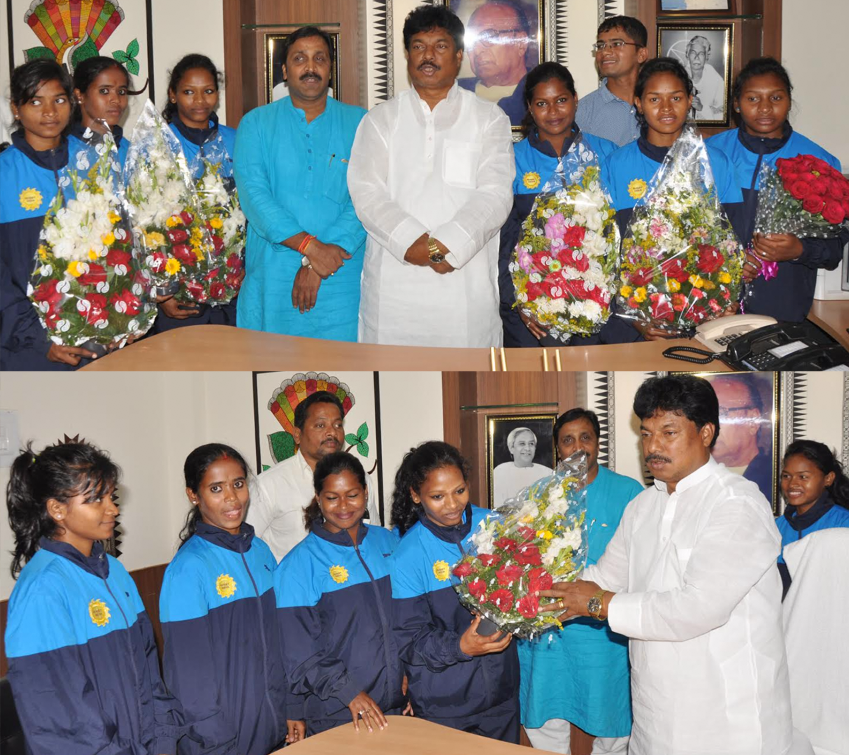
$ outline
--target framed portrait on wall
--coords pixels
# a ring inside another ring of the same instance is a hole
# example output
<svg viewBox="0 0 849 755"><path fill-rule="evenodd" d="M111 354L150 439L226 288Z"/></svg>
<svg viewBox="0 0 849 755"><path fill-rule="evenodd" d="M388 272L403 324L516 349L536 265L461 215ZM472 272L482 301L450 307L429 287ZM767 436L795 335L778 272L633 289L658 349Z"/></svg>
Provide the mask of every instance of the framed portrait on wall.
<svg viewBox="0 0 849 755"><path fill-rule="evenodd" d="M458 81L460 86L489 101L497 102L510 118L513 129L516 133L526 110L523 100L524 80L527 72L543 61L545 36L543 4L542 0L516 0L515 7L481 0L442 0L463 21L465 28L465 54Z"/></svg>
<svg viewBox="0 0 849 755"><path fill-rule="evenodd" d="M693 82L694 93L690 119L698 125L723 127L729 125L730 111L730 95L732 72L733 24L692 25L672 24L657 24L658 55L677 59L683 64Z"/></svg>
<svg viewBox="0 0 849 755"><path fill-rule="evenodd" d="M285 40L291 32L287 31L266 32L264 36L265 64L265 105L288 96L288 89L284 80L282 68L284 61L283 53ZM332 41L333 53L333 61L330 74L329 94L337 99L341 96L339 89L339 31L327 31Z"/></svg>
<svg viewBox="0 0 849 755"><path fill-rule="evenodd" d="M488 497L490 508L495 508L514 496L523 488L552 473L556 463L556 454L553 436L553 427L557 413L538 413L536 414L490 415L486 417L487 435L487 463Z"/></svg>
<svg viewBox="0 0 849 755"><path fill-rule="evenodd" d="M658 0L658 14L672 13L691 14L696 13L701 14L706 13L728 13L733 11L733 0Z"/></svg>

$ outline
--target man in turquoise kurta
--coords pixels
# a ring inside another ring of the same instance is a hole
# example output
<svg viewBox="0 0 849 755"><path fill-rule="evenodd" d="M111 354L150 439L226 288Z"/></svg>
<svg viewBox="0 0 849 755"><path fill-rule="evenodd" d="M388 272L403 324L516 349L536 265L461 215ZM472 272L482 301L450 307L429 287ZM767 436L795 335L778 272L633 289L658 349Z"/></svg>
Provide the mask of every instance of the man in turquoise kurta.
<svg viewBox="0 0 849 755"><path fill-rule="evenodd" d="M549 632L534 640L518 642L521 671L520 696L522 723L534 747L560 753L570 753L570 739L575 752L580 751L579 738L588 752L593 737L592 753L625 753L631 728L631 704L627 638L611 631L607 623L591 618L579 618L566 623L562 630ZM606 469L598 464L600 426L595 413L577 407L561 415L555 423L554 435L560 459L582 450L588 454L588 484L586 491L588 534L588 564L596 564L612 537L628 504L644 487L637 481Z"/></svg>
<svg viewBox="0 0 849 755"><path fill-rule="evenodd" d="M242 208L248 220L245 279L238 299L237 326L288 335L350 341L356 341L365 233L356 215L347 188L348 161L356 130L366 110L327 97L333 53L329 35L314 27L303 27L287 37L284 53L284 72L290 96L249 112L241 119L236 138L234 170Z"/></svg>

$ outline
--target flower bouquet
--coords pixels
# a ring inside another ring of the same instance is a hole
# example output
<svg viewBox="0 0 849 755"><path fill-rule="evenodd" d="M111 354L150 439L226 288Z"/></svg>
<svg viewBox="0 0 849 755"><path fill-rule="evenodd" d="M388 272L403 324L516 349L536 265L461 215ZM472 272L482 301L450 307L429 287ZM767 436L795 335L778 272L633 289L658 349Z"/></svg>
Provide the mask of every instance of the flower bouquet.
<svg viewBox="0 0 849 755"><path fill-rule="evenodd" d="M210 234L201 218L199 200L179 142L157 112L152 102L148 101L135 127L124 170L126 189L135 239L145 265L148 269L157 295L175 294L182 284L198 278L198 264L211 261L214 249Z"/></svg>
<svg viewBox="0 0 849 755"><path fill-rule="evenodd" d="M517 304L521 311L547 328L553 337L567 342L573 335L587 336L598 332L609 317L611 300L616 290L616 264L619 239L614 210L600 179L600 166L595 154L578 134L566 155L562 158L554 174L536 198L531 213L523 224L523 233L515 248L509 268L513 280Z"/></svg>
<svg viewBox="0 0 849 755"><path fill-rule="evenodd" d="M91 144L73 156L74 165L68 172L70 186L60 190L45 218L28 293L42 323L54 343L67 346L83 346L102 355L110 345L124 346L130 336L140 336L148 331L156 315L156 308L149 300L150 279L147 271L134 253L133 240L121 187L117 151L111 132L91 137Z"/></svg>
<svg viewBox="0 0 849 755"><path fill-rule="evenodd" d="M738 301L741 286L744 252L718 199L712 172L703 140L693 128L688 126L672 147L654 177L645 195L635 207L622 244L620 286L617 300L620 316L673 332L689 331L700 323L716 318Z"/></svg>
<svg viewBox="0 0 849 755"><path fill-rule="evenodd" d="M220 133L216 138L204 145L198 154L197 164L192 166L191 174L196 176L195 186L199 200L200 217L210 235L212 254L195 259L187 257L183 263L187 267L194 267L196 275L186 281L176 296L179 301L222 305L228 303L236 296L244 278L243 254L246 234L246 219L240 208L231 162Z"/></svg>
<svg viewBox="0 0 849 755"><path fill-rule="evenodd" d="M454 566L452 574L460 581L454 585L463 604L472 611L490 620L502 630L528 639L561 624L553 614L540 613L541 608L557 599L540 598L536 592L551 588L554 582L574 581L583 569L587 554L587 537L585 491L587 471L586 454L580 452L560 463L553 474L535 482L482 521L470 540L469 552Z"/></svg>

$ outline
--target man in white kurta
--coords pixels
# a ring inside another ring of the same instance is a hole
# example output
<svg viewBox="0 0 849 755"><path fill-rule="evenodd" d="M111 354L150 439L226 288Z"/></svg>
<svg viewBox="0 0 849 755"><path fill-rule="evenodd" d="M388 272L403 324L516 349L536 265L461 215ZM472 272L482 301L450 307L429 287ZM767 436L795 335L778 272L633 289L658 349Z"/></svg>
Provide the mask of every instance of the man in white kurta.
<svg viewBox="0 0 849 755"><path fill-rule="evenodd" d="M790 750L792 736L787 665L781 621L781 582L776 563L781 541L768 503L755 484L726 469L709 456L718 422L718 402L708 382L689 375L650 379L638 391L634 406L637 414L643 389L654 392L657 409L640 419L643 454L656 483L630 502L614 535L598 563L585 569L582 581L557 586L549 594L560 598L569 618L578 615L607 619L612 630L630 638L633 721L629 755L783 755ZM707 394L713 395L712 420L700 426L673 408L681 396Z"/></svg>
<svg viewBox="0 0 849 755"><path fill-rule="evenodd" d="M358 338L362 342L405 345L480 347L500 345L502 329L498 310L497 266L499 230L512 206L512 182L515 171L509 119L496 104L483 101L455 83L462 56L462 23L445 6L420 6L407 17L404 34L412 88L373 108L362 121L355 138L348 170L348 186L357 214L368 234L362 280Z"/></svg>
<svg viewBox="0 0 849 755"><path fill-rule="evenodd" d="M692 116L698 120L722 120L725 116L726 84L723 78L712 65L706 62L710 56L711 48L709 40L700 34L690 39L687 46L686 55L687 60L686 67L694 84L694 93L692 109Z"/></svg>

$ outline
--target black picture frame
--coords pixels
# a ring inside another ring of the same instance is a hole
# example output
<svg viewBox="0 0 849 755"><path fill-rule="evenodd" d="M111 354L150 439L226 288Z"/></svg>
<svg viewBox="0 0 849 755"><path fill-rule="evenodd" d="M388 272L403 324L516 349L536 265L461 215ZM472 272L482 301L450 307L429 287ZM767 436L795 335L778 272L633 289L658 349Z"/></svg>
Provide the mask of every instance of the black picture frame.
<svg viewBox="0 0 849 755"><path fill-rule="evenodd" d="M685 17L695 15L724 15L734 12L734 0L657 0L657 15L672 15Z"/></svg>
<svg viewBox="0 0 849 755"><path fill-rule="evenodd" d="M274 97L274 88L281 84L285 84L282 72L282 66L284 62L282 53L285 39L297 29L293 28L287 31L274 31L266 32L263 37L264 61L265 100L264 104L268 104L277 99L281 99L285 94L278 97ZM326 30L332 41L333 62L331 66L330 83L331 96L338 100L342 96L339 87L339 32Z"/></svg>

